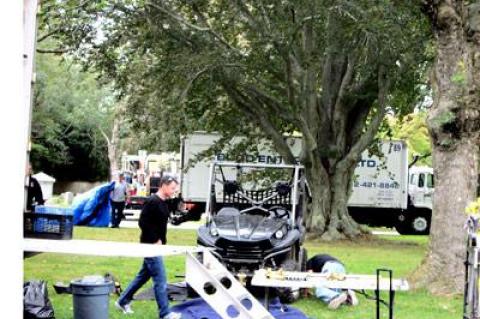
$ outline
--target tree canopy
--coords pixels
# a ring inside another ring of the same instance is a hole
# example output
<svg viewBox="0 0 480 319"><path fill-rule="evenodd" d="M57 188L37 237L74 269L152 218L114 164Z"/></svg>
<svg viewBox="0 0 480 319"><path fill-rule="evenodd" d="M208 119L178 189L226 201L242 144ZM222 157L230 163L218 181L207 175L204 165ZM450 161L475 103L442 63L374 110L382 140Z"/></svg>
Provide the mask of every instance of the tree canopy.
<svg viewBox="0 0 480 319"><path fill-rule="evenodd" d="M167 142L182 133L199 129L221 131L224 136L251 135L266 137L287 160L294 162L293 157L283 137L285 133L300 132L304 138L302 158L314 195L313 213L306 223L313 230L334 239L343 233L352 238L361 232L345 211L353 171L362 151L370 145L388 109L398 114L410 112L417 100L428 61L428 42L430 35L420 7L408 2L388 0L380 1L366 0L354 1L312 0L288 1L259 0L253 1L223 0L108 1L88 2L45 0L41 16L43 23L41 33L55 38L63 45L50 51L70 51L87 66L97 69L105 78L113 79L120 93L128 99L128 111L135 126L156 135L158 140Z"/></svg>

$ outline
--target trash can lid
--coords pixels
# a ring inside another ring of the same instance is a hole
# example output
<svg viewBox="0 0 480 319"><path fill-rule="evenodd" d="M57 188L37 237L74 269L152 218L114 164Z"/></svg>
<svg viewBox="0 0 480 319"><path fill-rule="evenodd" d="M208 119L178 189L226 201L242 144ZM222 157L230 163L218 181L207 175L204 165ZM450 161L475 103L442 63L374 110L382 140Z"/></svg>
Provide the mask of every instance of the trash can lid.
<svg viewBox="0 0 480 319"><path fill-rule="evenodd" d="M71 281L72 284L89 285L95 286L100 285L109 284L114 283L110 280L106 280L105 277L98 275L89 275L79 279L75 279Z"/></svg>

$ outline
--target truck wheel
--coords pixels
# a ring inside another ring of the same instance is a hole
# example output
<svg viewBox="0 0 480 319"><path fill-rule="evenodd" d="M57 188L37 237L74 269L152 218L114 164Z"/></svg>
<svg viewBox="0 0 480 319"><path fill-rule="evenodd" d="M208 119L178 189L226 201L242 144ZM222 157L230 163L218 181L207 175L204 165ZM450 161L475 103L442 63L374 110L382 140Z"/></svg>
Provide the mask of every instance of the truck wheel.
<svg viewBox="0 0 480 319"><path fill-rule="evenodd" d="M399 221L397 225L395 225L395 229L402 235L428 235L430 230L430 226L431 220L428 216L420 215L409 216L403 221Z"/></svg>
<svg viewBox="0 0 480 319"><path fill-rule="evenodd" d="M430 226L430 220L425 216L414 216L416 217L412 218L411 225L412 231L416 234L424 235L425 234L429 234Z"/></svg>

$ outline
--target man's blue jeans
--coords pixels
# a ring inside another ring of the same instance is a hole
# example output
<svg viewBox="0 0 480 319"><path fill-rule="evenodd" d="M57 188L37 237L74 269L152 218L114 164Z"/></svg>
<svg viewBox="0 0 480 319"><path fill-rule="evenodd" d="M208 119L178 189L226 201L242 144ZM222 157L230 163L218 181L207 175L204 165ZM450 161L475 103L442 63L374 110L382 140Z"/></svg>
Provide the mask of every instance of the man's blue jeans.
<svg viewBox="0 0 480 319"><path fill-rule="evenodd" d="M327 304L333 299L338 296L339 296L342 291L341 289L331 289L320 286L315 288L315 293L316 297L317 297ZM346 272L345 267L341 263L333 261L328 261L330 262L326 262L322 269L322 274L328 274L332 273L345 274Z"/></svg>
<svg viewBox="0 0 480 319"><path fill-rule="evenodd" d="M155 297L159 310L159 316L162 318L170 313L167 291L167 282L165 269L162 257L158 257L144 258L143 264L140 270L134 279L122 293L118 301L119 305L124 305L130 303L135 293L152 277Z"/></svg>

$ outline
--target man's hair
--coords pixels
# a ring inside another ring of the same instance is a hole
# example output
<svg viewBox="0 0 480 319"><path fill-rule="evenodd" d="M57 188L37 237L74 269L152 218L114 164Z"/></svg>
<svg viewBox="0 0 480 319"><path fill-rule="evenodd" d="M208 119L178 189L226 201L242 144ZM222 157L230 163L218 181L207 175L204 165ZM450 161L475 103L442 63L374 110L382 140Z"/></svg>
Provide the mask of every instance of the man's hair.
<svg viewBox="0 0 480 319"><path fill-rule="evenodd" d="M168 175L164 175L160 178L159 187L160 187L165 184L166 185L168 185L174 182L177 184L179 184L178 180L174 177L174 176L166 174Z"/></svg>

